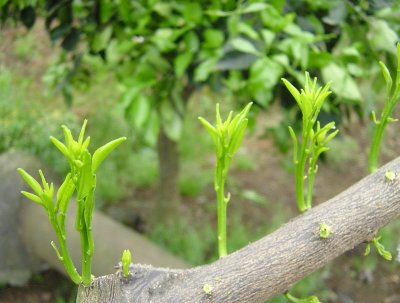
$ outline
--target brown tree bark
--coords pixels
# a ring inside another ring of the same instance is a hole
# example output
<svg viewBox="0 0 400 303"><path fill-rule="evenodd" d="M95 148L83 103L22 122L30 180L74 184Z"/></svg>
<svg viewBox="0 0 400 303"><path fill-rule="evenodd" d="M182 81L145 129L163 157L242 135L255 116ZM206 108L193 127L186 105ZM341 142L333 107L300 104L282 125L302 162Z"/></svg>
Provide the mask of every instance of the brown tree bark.
<svg viewBox="0 0 400 303"><path fill-rule="evenodd" d="M400 215L400 183L398 178L391 181L385 177L385 171L389 169L400 175L400 157L383 167L373 174L368 176L337 196L293 219L271 234L211 264L186 270L171 270L139 265L133 265L131 277L125 279L119 273L97 278L91 287L87 288L80 285L77 298L77 303L122 302L218 302L231 303L238 302L262 302L286 291L295 283L333 259L363 242L371 240L379 229ZM321 222L333 227L333 233L326 239L319 237L319 226ZM209 291L203 290L206 284Z"/></svg>
<svg viewBox="0 0 400 303"><path fill-rule="evenodd" d="M155 211L155 219L159 222L167 223L168 219L171 219L176 216L180 202L179 181L179 160L178 143L168 138L162 128L159 134L157 146L159 162L159 181L157 203L157 208Z"/></svg>
<svg viewBox="0 0 400 303"><path fill-rule="evenodd" d="M159 164L159 181L156 208L154 212L154 218L156 222L160 222L166 225L175 221L179 213L179 207L181 200L179 184L179 175L180 177L179 165L180 157L178 147L178 142L175 141L169 138L162 127L161 127L157 143L157 149ZM186 110L186 106L189 99L194 90L192 86L186 85L182 91L182 100L184 104L184 111Z"/></svg>

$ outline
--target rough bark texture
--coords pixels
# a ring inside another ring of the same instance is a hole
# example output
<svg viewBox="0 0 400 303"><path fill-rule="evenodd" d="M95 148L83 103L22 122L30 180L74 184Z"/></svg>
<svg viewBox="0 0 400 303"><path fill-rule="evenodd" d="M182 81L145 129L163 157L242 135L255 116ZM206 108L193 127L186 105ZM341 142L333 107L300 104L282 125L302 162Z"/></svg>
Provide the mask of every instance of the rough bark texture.
<svg viewBox="0 0 400 303"><path fill-rule="evenodd" d="M363 242L370 240L379 229L400 215L400 183L398 178L392 181L386 180L385 171L390 169L400 175L400 157L373 173L337 196L293 219L271 234L254 243L211 264L187 270L175 271L137 265L133 267L132 276L126 280L118 273L98 278L90 288L79 287L77 303L120 302L226 302L262 302L287 290L296 282L333 259ZM326 239L319 238L319 225L323 222L333 227L333 234ZM212 290L206 294L203 288L207 284Z"/></svg>

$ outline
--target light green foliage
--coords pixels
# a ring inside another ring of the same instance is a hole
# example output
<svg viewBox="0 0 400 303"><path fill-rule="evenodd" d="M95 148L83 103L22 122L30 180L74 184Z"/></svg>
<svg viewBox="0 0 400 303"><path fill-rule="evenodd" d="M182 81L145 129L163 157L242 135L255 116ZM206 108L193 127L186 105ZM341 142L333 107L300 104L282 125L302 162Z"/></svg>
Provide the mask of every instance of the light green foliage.
<svg viewBox="0 0 400 303"><path fill-rule="evenodd" d="M63 105L54 100L49 101L49 99L33 85L33 79L24 74L24 75L19 74L16 70L12 70L0 65L0 119L1 123L0 132L0 153L18 149L42 156L48 164L55 166L57 172L66 167L56 160L57 153L51 149L51 143L48 139L51 132L62 133L51 125L59 125L62 113L62 120L74 125L74 120L71 113L67 111ZM57 109L51 111L51 105L54 105ZM44 114L44 107L46 107L46 114Z"/></svg>
<svg viewBox="0 0 400 303"><path fill-rule="evenodd" d="M330 84L317 88L317 79L315 78L312 80L306 71L304 88L299 92L288 80L282 79L284 83L296 101L302 113L302 128L300 146L293 129L289 126L289 131L293 141L294 146L293 157L293 161L295 165L296 185L296 196L298 209L303 212L311 207L315 174L316 174L318 169L317 160L322 153L328 150L327 143L337 135L338 130L335 130L335 123L331 122L322 127L317 119L320 111L325 100L330 94L329 87ZM306 200L304 194L304 183L307 178L307 185Z"/></svg>
<svg viewBox="0 0 400 303"><path fill-rule="evenodd" d="M187 218L180 218L171 226L167 230L163 224L157 224L152 227L149 236L152 240L171 252L185 260L192 265L199 265L213 261L217 258L217 254L213 249L216 244L215 234L211 224L204 224L204 222L197 222L194 220L189 221Z"/></svg>
<svg viewBox="0 0 400 303"><path fill-rule="evenodd" d="M129 276L129 267L131 263L132 259L130 250L124 250L122 256L121 260L122 266L122 268L123 274L125 278Z"/></svg>
<svg viewBox="0 0 400 303"><path fill-rule="evenodd" d="M319 234L321 238L325 239L329 237L333 232L333 230L332 226L330 226L324 223L321 223L319 227Z"/></svg>
<svg viewBox="0 0 400 303"><path fill-rule="evenodd" d="M370 247L371 243L374 245L379 255L383 257L385 260L390 261L392 260L392 254L388 251L385 248L379 241L381 239L380 235L379 237L374 237L371 242L367 243L364 254L365 256L369 255L370 251Z"/></svg>
<svg viewBox="0 0 400 303"><path fill-rule="evenodd" d="M77 142L73 137L69 128L62 126L65 139L65 144L54 137L50 138L53 143L68 160L70 166L70 170L57 192L55 191L53 183L47 183L43 173L39 170L41 184L25 171L19 167L18 171L29 186L30 186L34 193L23 191L22 192L27 198L43 206L48 214L49 220L55 231L59 246L59 250L54 242L51 243L59 259L63 264L72 281L77 284L82 283L86 286L90 284L93 278L91 274L91 261L94 250L94 245L92 233L92 216L94 208L94 193L96 185L96 172L99 166L107 155L121 143L127 139L124 137L114 140L97 149L93 155L87 149L90 142L90 137L84 138L85 130L87 121L85 120L82 127ZM68 206L75 192L77 207L75 225L75 229L80 233L82 249L82 275L78 274L68 251L66 240L65 221Z"/></svg>
<svg viewBox="0 0 400 303"><path fill-rule="evenodd" d="M397 68L396 79L393 88L393 81L390 72L384 63L380 62L382 72L386 85L386 95L384 107L379 120L377 120L376 115L374 111L372 111L372 118L375 125L375 130L370 149L368 161L368 169L370 173L371 173L377 170L378 164L379 152L385 129L388 123L399 121L391 117L398 101L400 100L399 96L400 90L400 42L397 45Z"/></svg>
<svg viewBox="0 0 400 303"><path fill-rule="evenodd" d="M208 121L201 117L199 117L200 122L205 126L213 141L215 149L216 159L216 166L214 182L214 188L217 195L218 234L218 249L220 258L227 255L226 222L226 213L227 205L230 199L230 193L225 197L225 183L230 164L234 154L241 145L248 120L246 116L250 109L252 103L249 103L243 110L232 119L233 112L230 112L226 121L222 121L219 110L219 104L216 105L216 126L211 125Z"/></svg>

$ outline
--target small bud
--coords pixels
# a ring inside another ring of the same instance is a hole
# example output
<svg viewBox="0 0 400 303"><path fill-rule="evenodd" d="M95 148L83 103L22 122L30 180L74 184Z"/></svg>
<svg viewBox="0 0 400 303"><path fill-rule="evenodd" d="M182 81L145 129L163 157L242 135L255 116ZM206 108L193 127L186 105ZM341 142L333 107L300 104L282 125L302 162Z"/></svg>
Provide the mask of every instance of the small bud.
<svg viewBox="0 0 400 303"><path fill-rule="evenodd" d="M321 223L319 227L319 234L321 238L325 239L329 237L332 233L333 232L333 228L330 226L324 223Z"/></svg>
<svg viewBox="0 0 400 303"><path fill-rule="evenodd" d="M392 170L386 170L385 173L385 177L387 181L391 181L395 180L397 176L396 177L396 173Z"/></svg>
<svg viewBox="0 0 400 303"><path fill-rule="evenodd" d="M211 295L213 288L210 284L206 283L205 285L204 283L203 290L205 293L205 294L210 295Z"/></svg>
<svg viewBox="0 0 400 303"><path fill-rule="evenodd" d="M122 266L123 274L125 278L129 276L129 267L131 263L131 254L130 250L124 250L123 252L121 262L122 260Z"/></svg>

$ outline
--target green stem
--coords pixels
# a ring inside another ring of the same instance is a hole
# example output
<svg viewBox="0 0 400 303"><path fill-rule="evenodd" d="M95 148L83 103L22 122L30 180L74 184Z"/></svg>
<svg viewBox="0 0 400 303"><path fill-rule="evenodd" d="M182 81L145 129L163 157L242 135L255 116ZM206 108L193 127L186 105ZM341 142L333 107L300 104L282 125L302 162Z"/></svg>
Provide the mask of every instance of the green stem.
<svg viewBox="0 0 400 303"><path fill-rule="evenodd" d="M304 212L307 208L304 197L304 184L305 176L304 172L305 168L305 164L307 159L307 148L309 137L310 130L308 124L303 130L303 140L301 146L299 158L296 164L295 168L296 190L296 195L297 205L300 212Z"/></svg>
<svg viewBox="0 0 400 303"><path fill-rule="evenodd" d="M314 186L314 182L317 168L316 164L318 157L318 156L313 154L313 155L310 162L309 169L307 177L307 189L306 200L305 205L306 209L310 209L312 206L313 190Z"/></svg>
<svg viewBox="0 0 400 303"><path fill-rule="evenodd" d="M300 302L300 299L297 298L293 296L289 293L286 293L285 295L287 299L294 303Z"/></svg>
<svg viewBox="0 0 400 303"><path fill-rule="evenodd" d="M92 281L91 270L91 255L89 251L89 243L88 236L86 230L86 225L84 224L83 230L80 232L81 236L82 257L82 282L84 286L88 286L90 285Z"/></svg>
<svg viewBox="0 0 400 303"><path fill-rule="evenodd" d="M384 108L381 116L380 123L376 127L372 141L368 159L368 170L370 173L375 172L378 168L378 161L380 150L381 143L383 138L384 131L388 122L388 120L392 114L396 105L398 101L399 96L400 86L396 84L396 87L391 97L386 100Z"/></svg>
<svg viewBox="0 0 400 303"><path fill-rule="evenodd" d="M49 214L49 218L52 225L56 233L56 236L60 247L62 259L60 260L64 265L64 267L71 279L75 284L80 284L82 280L82 278L78 273L69 253L66 242L66 235L64 226L60 227L58 223L54 214L50 213Z"/></svg>
<svg viewBox="0 0 400 303"><path fill-rule="evenodd" d="M383 137L384 130L387 123L383 118L378 126L376 127L373 138L369 155L368 162L368 170L371 174L372 173L376 171L378 167L378 161L380 150L380 148Z"/></svg>
<svg viewBox="0 0 400 303"><path fill-rule="evenodd" d="M227 243L226 222L226 218L227 204L225 201L224 186L225 188L225 176L224 172L225 168L223 164L225 159L217 159L216 176L216 184L215 189L217 196L217 201L218 233L218 247L219 257L223 257L227 255Z"/></svg>

